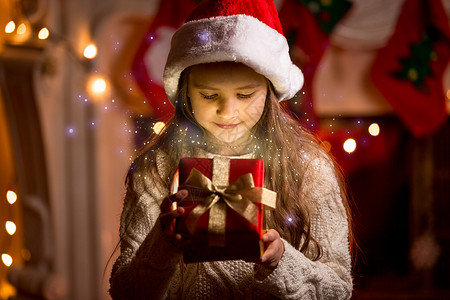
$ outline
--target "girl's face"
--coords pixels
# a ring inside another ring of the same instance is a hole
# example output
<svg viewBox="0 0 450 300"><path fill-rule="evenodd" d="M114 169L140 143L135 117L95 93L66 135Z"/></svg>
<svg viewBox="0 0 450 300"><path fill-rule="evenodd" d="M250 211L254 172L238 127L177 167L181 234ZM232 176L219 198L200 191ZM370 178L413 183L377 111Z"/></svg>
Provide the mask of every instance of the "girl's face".
<svg viewBox="0 0 450 300"><path fill-rule="evenodd" d="M239 145L248 141L252 129L260 118L263 112L268 86L266 78L245 65L229 62L218 63L198 65L191 67L188 82L188 94L196 121L206 130L207 134L225 143L235 145Z"/></svg>

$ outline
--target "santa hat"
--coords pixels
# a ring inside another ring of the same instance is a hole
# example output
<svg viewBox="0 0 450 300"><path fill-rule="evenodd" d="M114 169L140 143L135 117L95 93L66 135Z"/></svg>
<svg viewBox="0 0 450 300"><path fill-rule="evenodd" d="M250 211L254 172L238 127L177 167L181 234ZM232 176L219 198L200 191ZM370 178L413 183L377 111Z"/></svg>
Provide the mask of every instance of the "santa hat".
<svg viewBox="0 0 450 300"><path fill-rule="evenodd" d="M186 21L173 36L171 46L163 76L164 86L169 99L174 103L177 92L179 80L182 71L190 66L207 63L231 61L247 65L270 80L274 86L276 95L280 101L292 98L300 89L303 84L303 75L299 68L293 64L289 55L289 47L286 39L283 34L279 18L273 0L205 0L195 8Z"/></svg>

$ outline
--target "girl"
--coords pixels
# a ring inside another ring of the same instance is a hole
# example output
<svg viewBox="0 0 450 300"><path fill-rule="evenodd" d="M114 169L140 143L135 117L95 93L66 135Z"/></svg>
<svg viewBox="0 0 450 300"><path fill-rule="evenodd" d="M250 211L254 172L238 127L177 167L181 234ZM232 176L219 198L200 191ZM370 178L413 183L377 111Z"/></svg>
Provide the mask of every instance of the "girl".
<svg viewBox="0 0 450 300"><path fill-rule="evenodd" d="M331 160L314 139L281 109L279 101L291 98L301 88L303 77L300 71L289 59L287 40L283 36L277 13L272 0L247 1L205 0L192 12L188 20L174 35L164 74L165 89L177 111L161 135L153 137L139 156L134 160L127 177L127 187L120 227L121 253L114 265L110 280L112 298L119 299L349 299L352 291L349 218L348 207L342 182ZM172 202L184 199L189 194L185 189L169 196L172 178L181 157L202 157L211 158L217 155L238 158L263 158L265 163L265 187L277 192L276 209L267 213L266 217L269 230L263 236L266 250L259 261L219 261L184 265L182 261L182 247L188 240L173 231L173 221L185 213L182 207L171 211Z"/></svg>

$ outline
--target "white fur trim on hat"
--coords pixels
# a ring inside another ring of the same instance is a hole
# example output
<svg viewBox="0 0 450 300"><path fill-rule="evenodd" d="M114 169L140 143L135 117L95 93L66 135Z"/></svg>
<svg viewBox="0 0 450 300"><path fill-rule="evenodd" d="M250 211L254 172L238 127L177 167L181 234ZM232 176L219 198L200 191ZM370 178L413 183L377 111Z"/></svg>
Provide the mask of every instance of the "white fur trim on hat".
<svg viewBox="0 0 450 300"><path fill-rule="evenodd" d="M163 78L165 90L171 102L174 103L177 92L179 80L182 71L190 66L205 63L232 61L245 64L266 77L272 82L279 101L290 99L299 91L303 84L303 75L299 68L293 64L289 55L289 48L286 38L276 30L255 18L247 15L232 15L215 17L187 22L175 33L172 39L171 49L167 61Z"/></svg>

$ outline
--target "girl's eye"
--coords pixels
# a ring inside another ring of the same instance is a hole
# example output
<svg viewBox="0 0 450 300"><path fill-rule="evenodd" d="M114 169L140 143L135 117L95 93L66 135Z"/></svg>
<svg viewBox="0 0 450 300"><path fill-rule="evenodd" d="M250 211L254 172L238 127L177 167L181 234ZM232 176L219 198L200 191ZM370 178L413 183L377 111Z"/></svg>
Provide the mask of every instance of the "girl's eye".
<svg viewBox="0 0 450 300"><path fill-rule="evenodd" d="M217 94L214 94L208 95L201 93L201 96L205 99L211 100L216 98L217 96Z"/></svg>
<svg viewBox="0 0 450 300"><path fill-rule="evenodd" d="M251 92L253 93L245 94L237 94L238 98L245 99L251 98L255 93L256 92Z"/></svg>

